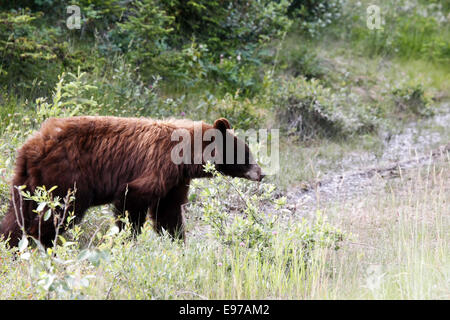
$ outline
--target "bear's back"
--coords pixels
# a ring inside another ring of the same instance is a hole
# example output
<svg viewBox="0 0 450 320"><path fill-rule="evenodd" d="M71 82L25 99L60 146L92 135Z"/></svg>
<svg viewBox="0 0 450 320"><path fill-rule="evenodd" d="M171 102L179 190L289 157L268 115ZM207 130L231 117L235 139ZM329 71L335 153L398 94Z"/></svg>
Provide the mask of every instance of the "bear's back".
<svg viewBox="0 0 450 320"><path fill-rule="evenodd" d="M95 186L96 192L107 195L117 187L124 180L135 179L141 175L151 172L164 173L170 165L170 150L172 146L171 135L173 131L181 127L188 128L193 125L193 121L181 120L157 120L142 118L130 118L90 116L64 118L50 118L43 123L40 130L30 137L18 152L15 185L29 184L34 186L41 185L73 185L73 181L78 181L78 185ZM98 180L102 179L102 183L94 182Z"/></svg>

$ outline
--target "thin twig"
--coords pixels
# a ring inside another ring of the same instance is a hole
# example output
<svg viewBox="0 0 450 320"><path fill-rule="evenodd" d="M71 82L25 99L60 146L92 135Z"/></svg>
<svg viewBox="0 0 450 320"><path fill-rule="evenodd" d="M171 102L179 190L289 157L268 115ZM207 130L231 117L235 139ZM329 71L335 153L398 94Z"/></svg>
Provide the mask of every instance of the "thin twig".
<svg viewBox="0 0 450 320"><path fill-rule="evenodd" d="M23 207L22 205L23 199L19 187L15 186L13 186L12 191L12 199L14 211L16 218L16 220L22 232L22 237L26 237L26 233L24 223ZM20 208L20 215L22 220L20 220L15 199L15 196L14 189L17 189L19 198Z"/></svg>

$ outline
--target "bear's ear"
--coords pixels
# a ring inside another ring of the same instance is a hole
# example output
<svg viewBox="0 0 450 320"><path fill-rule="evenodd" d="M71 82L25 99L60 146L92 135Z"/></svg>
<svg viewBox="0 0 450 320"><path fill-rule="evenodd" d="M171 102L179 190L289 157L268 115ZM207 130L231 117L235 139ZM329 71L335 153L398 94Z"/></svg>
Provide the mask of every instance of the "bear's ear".
<svg viewBox="0 0 450 320"><path fill-rule="evenodd" d="M218 118L214 123L214 128L218 129L219 130L223 133L225 133L227 129L231 129L231 126L228 120L224 118Z"/></svg>

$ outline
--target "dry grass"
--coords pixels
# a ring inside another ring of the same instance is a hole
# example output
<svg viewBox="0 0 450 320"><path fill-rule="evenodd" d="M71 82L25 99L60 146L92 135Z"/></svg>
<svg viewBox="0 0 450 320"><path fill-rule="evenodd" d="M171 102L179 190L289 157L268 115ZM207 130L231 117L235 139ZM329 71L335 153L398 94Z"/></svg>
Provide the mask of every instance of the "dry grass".
<svg viewBox="0 0 450 320"><path fill-rule="evenodd" d="M327 284L328 289L324 292L332 293L329 298L408 299L448 299L450 295L449 277L450 267L449 243L450 211L449 207L450 187L448 183L450 176L450 166L448 161L408 172L403 172L398 179L386 183L385 193L369 194L364 198L344 204L338 204L327 211L335 223L339 223L344 230L353 234L353 239L333 257L332 265L335 270L335 275L332 284Z"/></svg>

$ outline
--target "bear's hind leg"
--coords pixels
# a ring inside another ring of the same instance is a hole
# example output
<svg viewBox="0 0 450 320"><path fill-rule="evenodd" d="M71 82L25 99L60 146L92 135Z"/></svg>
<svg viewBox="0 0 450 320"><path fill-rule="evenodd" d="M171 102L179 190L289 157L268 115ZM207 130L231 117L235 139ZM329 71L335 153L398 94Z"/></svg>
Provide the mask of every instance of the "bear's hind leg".
<svg viewBox="0 0 450 320"><path fill-rule="evenodd" d="M146 217L148 210L148 204L144 202L133 198L128 195L126 200L118 200L113 203L114 207L114 213L117 219L116 223L120 230L121 230L125 227L125 223L121 220L125 217L125 212L128 212L128 219L131 225L134 235L138 235L141 231L141 229L145 223Z"/></svg>
<svg viewBox="0 0 450 320"><path fill-rule="evenodd" d="M155 230L160 234L164 228L173 238L183 240L185 239L184 220L182 209L182 205L186 203L189 189L189 184L181 184L171 189L165 197L160 199L152 208L151 216Z"/></svg>

